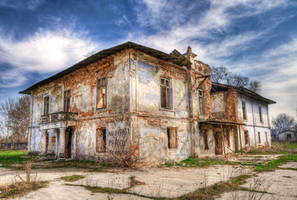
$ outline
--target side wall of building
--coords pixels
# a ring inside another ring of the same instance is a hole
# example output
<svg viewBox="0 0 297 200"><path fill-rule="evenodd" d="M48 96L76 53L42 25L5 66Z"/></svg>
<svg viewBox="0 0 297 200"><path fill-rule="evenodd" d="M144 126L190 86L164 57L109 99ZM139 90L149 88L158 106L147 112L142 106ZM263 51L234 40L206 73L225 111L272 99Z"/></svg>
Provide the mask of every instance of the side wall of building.
<svg viewBox="0 0 297 200"><path fill-rule="evenodd" d="M260 145L263 146L267 145L271 145L270 121L269 116L268 106L266 103L255 100L243 95L239 95L238 110L238 116L240 120L242 120L245 124L242 128L243 135L245 131L247 131L249 136L249 144L246 146L251 146L256 147ZM246 119L243 118L243 107L242 109L243 102L245 102L246 108ZM260 111L262 116L262 121L260 115Z"/></svg>

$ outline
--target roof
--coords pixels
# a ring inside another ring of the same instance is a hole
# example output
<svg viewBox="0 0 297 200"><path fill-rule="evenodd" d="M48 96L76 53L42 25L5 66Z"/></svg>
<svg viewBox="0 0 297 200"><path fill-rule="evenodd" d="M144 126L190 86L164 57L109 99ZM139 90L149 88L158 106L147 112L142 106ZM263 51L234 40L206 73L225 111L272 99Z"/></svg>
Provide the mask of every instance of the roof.
<svg viewBox="0 0 297 200"><path fill-rule="evenodd" d="M170 55L168 54L155 49L144 46L129 41L127 42L114 47L107 49L103 50L87 58L68 68L50 77L39 82L20 92L18 93L25 94L30 94L30 90L31 91L41 86L51 82L60 78L77 70L85 67L91 64L123 50L132 48L153 56L163 60L171 62L181 67L184 62L184 58L182 60L180 56L176 57L175 53Z"/></svg>
<svg viewBox="0 0 297 200"><path fill-rule="evenodd" d="M264 102L268 104L275 104L276 102L267 98L264 97L253 91L243 87L238 87L230 85L224 84L213 82L211 92L223 91L227 91L228 89L233 88L237 90L237 92L244 95L260 101Z"/></svg>

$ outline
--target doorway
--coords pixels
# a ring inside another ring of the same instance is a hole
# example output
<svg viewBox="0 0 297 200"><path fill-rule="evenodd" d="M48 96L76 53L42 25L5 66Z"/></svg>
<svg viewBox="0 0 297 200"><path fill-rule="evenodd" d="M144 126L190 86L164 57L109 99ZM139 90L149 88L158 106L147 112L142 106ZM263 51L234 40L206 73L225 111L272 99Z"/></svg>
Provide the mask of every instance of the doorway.
<svg viewBox="0 0 297 200"><path fill-rule="evenodd" d="M222 147L222 134L219 132L215 132L214 136L215 140L215 154L218 155L222 155L223 152Z"/></svg>
<svg viewBox="0 0 297 200"><path fill-rule="evenodd" d="M65 158L71 158L72 147L73 129L72 127L68 127L66 130L65 139L66 148L65 149Z"/></svg>

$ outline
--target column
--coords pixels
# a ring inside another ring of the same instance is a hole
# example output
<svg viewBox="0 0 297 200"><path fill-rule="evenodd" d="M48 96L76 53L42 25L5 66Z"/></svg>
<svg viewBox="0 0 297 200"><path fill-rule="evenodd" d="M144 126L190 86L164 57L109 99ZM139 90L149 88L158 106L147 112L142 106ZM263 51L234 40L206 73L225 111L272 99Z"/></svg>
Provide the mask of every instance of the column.
<svg viewBox="0 0 297 200"><path fill-rule="evenodd" d="M59 133L60 131L59 136L60 134L59 141L59 151L58 149L59 154L58 157L60 157L64 158L65 156L65 147L66 149L65 144L65 139L66 129L64 126L63 128L59 128Z"/></svg>
<svg viewBox="0 0 297 200"><path fill-rule="evenodd" d="M59 154L59 139L60 141L59 136L59 129L54 129L54 132L56 137L55 150L55 154L57 158Z"/></svg>

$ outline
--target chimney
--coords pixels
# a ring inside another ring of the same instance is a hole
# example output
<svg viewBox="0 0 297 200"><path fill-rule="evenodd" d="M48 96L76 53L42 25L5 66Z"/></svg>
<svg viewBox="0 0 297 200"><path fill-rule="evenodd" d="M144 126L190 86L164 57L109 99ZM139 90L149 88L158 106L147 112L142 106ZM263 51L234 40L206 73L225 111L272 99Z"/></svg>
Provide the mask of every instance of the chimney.
<svg viewBox="0 0 297 200"><path fill-rule="evenodd" d="M183 55L192 63L194 63L194 59L197 55L196 54L192 52L192 49L189 45L187 48L187 52Z"/></svg>

